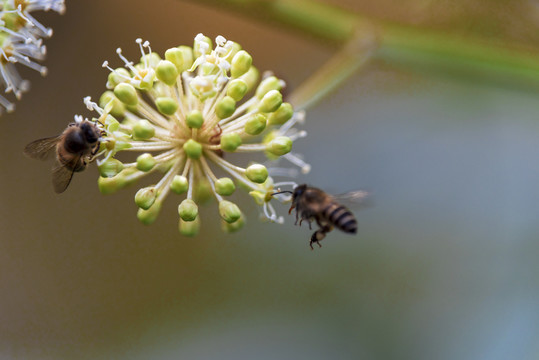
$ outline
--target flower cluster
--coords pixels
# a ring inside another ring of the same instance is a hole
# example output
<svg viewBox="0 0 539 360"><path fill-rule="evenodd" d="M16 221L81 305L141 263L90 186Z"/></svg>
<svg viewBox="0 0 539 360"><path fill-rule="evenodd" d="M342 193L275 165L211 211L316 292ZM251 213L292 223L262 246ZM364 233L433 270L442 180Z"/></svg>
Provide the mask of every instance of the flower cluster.
<svg viewBox="0 0 539 360"><path fill-rule="evenodd" d="M29 89L29 81L21 79L14 64L19 63L45 75L48 70L36 62L45 59L46 49L41 40L52 36L52 30L44 26L29 14L37 10L45 11L52 10L62 14L65 10L64 0L0 0L0 80L5 88L6 93L13 92L16 98L20 99L23 93ZM0 113L5 109L9 112L14 110L14 104L4 97L0 95Z"/></svg>
<svg viewBox="0 0 539 360"><path fill-rule="evenodd" d="M152 173L164 174L157 183L142 188L135 194L135 202L139 209L137 215L140 221L146 224L154 222L168 193L185 194L185 199L178 204L180 234L192 236L198 233L200 222L198 204L209 198L216 198L223 229L228 232L238 230L244 224L244 215L237 205L229 199L238 187L244 187L259 205L265 218L275 222L283 222L282 217L278 217L270 201L275 198L280 201L287 200L285 195L271 196L279 186L296 186L293 182L274 182L272 176L285 176L296 170L268 166L245 158L247 165L243 167L230 163L231 153L260 153L271 162L280 158L288 159L305 173L311 168L298 155L291 152L293 141L305 136L307 132L294 129L295 124L303 122L304 114L293 110L291 104L283 101L281 91L285 83L268 72L259 83L259 72L252 64L252 57L236 43L219 36L215 40L215 48L208 37L200 34L195 37L194 47L180 46L166 50L163 59L151 50L149 43L137 38L142 56L136 64L123 57L121 48L116 51L124 65L113 70L107 61L102 65L110 70L106 91L95 104L90 98L84 99L87 107L98 112L97 122L104 132L99 153L98 167L101 175L98 181L100 191L105 194L112 193ZM136 152L140 153L129 162L118 160L115 156L119 153ZM253 97L246 97L252 90Z"/></svg>

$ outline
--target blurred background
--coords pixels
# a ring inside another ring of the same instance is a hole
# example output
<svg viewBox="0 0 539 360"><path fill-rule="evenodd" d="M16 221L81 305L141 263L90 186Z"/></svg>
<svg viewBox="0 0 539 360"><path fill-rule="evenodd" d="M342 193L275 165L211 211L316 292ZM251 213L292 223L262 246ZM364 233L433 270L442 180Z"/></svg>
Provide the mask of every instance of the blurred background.
<svg viewBox="0 0 539 360"><path fill-rule="evenodd" d="M44 78L33 72L19 69L33 83L14 113L1 116L0 150L0 359L536 359L539 355L539 120L537 91L481 82L451 73L410 70L377 58L308 111L304 128L310 135L294 144L312 166L312 173L299 179L335 193L361 188L374 192L374 205L356 212L360 228L356 237L333 231L314 252L307 245L312 231L294 226L291 216L283 226L257 222L255 205L245 192L235 198L248 215L247 226L232 236L221 232L214 204L204 209L202 233L194 239L178 235L177 199L170 195L156 223L145 227L136 219L135 186L106 197L98 192L95 164L77 176L63 195L55 195L50 184L50 165L25 158L21 150L31 140L60 133L75 114L92 115L81 102L85 95L97 99L104 90L108 71L100 67L104 59L120 66L115 50L120 45L129 59L138 59L137 36L150 41L153 50L163 54L168 47L191 43L199 31L213 38L220 34L239 43L253 55L255 65L286 80L290 92L332 56L337 47L279 25L205 5L177 0L111 0L66 1L66 14L36 13L37 18L55 31L47 42L49 75ZM334 4L367 16L434 31L478 36L532 50L539 47L539 4L534 1L379 1L333 0ZM289 207L282 205L278 210L285 215Z"/></svg>

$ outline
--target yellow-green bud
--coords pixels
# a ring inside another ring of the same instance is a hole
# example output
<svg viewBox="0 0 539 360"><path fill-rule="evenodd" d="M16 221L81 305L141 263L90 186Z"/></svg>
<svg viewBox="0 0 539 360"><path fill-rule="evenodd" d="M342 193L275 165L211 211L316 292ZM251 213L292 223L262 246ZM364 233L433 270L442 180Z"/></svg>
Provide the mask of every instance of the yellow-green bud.
<svg viewBox="0 0 539 360"><path fill-rule="evenodd" d="M119 100L115 97L113 92L111 91L105 91L101 96L99 100L99 106L104 109L107 104L111 103L112 105L110 112L111 115L120 117L124 115L125 113L125 105Z"/></svg>
<svg viewBox="0 0 539 360"><path fill-rule="evenodd" d="M194 201L190 199L186 199L182 201L178 207L178 211L181 218L183 220L188 222L193 221L197 218L198 214L198 207Z"/></svg>
<svg viewBox="0 0 539 360"><path fill-rule="evenodd" d="M124 166L122 162L112 157L98 165L98 169L101 176L107 178L109 178L115 176L120 172L123 170Z"/></svg>
<svg viewBox="0 0 539 360"><path fill-rule="evenodd" d="M131 77L130 73L124 68L120 67L120 68L115 69L115 71L109 73L108 78L108 80L106 86L108 89L112 89L117 85L121 83L126 81L126 79Z"/></svg>
<svg viewBox="0 0 539 360"><path fill-rule="evenodd" d="M245 174L249 180L260 184L265 182L268 177L268 172L267 168L263 165L259 164L253 164L246 168Z"/></svg>
<svg viewBox="0 0 539 360"><path fill-rule="evenodd" d="M138 121L132 126L133 132L133 139L136 140L147 140L151 138L155 135L155 129L153 125L147 120L143 119Z"/></svg>
<svg viewBox="0 0 539 360"><path fill-rule="evenodd" d="M165 115L173 115L177 110L179 106L177 102L172 98L168 97L158 97L155 102L156 106L159 111L160 112Z"/></svg>
<svg viewBox="0 0 539 360"><path fill-rule="evenodd" d="M161 209L161 203L156 201L154 204L147 209L139 208L137 212L137 217L143 224L148 225L152 224L157 218Z"/></svg>
<svg viewBox="0 0 539 360"><path fill-rule="evenodd" d="M269 91L274 90L281 90L282 86L280 80L274 76L270 76L261 81L261 82L257 88L256 92L256 96L260 99L262 99Z"/></svg>
<svg viewBox="0 0 539 360"><path fill-rule="evenodd" d="M117 191L125 186L126 182L125 177L120 174L113 177L98 177L98 187L101 193L106 195L111 194Z"/></svg>
<svg viewBox="0 0 539 360"><path fill-rule="evenodd" d="M171 62L175 65L177 72L180 73L190 68L192 64L193 60L192 49L186 46L181 46L174 48L168 49L165 53L165 59Z"/></svg>
<svg viewBox="0 0 539 360"><path fill-rule="evenodd" d="M233 114L236 108L236 103L233 98L229 96L225 96L219 102L216 106L216 107L215 111L217 116L221 119L227 118Z"/></svg>
<svg viewBox="0 0 539 360"><path fill-rule="evenodd" d="M166 60L161 60L157 66L156 71L156 75L159 80L170 86L175 85L178 75L178 71L175 64L170 61Z"/></svg>
<svg viewBox="0 0 539 360"><path fill-rule="evenodd" d="M138 156L136 162L136 168L141 171L146 172L151 170L155 166L157 162L156 161L152 155L148 153L145 153Z"/></svg>
<svg viewBox="0 0 539 360"><path fill-rule="evenodd" d="M266 127L266 116L260 113L256 113L256 114L251 115L249 119L246 122L244 129L245 132L250 135L257 135L263 132Z"/></svg>
<svg viewBox="0 0 539 360"><path fill-rule="evenodd" d="M195 41L194 43L193 50L194 56L197 58L201 56L202 55L202 51L200 49L200 45L199 41ZM212 42L210 38L206 36L204 36L201 41L207 43L208 45L208 50L206 50L205 54L209 54L210 53L213 46Z"/></svg>
<svg viewBox="0 0 539 360"><path fill-rule="evenodd" d="M228 233L232 233L240 230L245 224L245 222L243 214L241 214L240 218L236 221L232 223L229 223L223 220L221 220L221 228L224 232Z"/></svg>
<svg viewBox="0 0 539 360"><path fill-rule="evenodd" d="M217 193L218 194L224 196L228 196L232 194L235 190L235 186L233 181L231 179L227 177L222 177L224 178L219 178L215 183L215 189Z"/></svg>
<svg viewBox="0 0 539 360"><path fill-rule="evenodd" d="M136 90L131 84L125 83L121 83L116 85L114 89L114 94L119 100L125 104L134 106L138 104L138 98Z"/></svg>
<svg viewBox="0 0 539 360"><path fill-rule="evenodd" d="M199 110L193 110L186 116L185 120L188 127L198 129L202 127L204 120L202 114Z"/></svg>
<svg viewBox="0 0 539 360"><path fill-rule="evenodd" d="M203 150L202 145L196 141L192 139L189 139L188 141L184 143L183 148L187 156L192 159L196 159L200 158L201 155Z"/></svg>
<svg viewBox="0 0 539 360"><path fill-rule="evenodd" d="M231 97L234 101L239 101L244 97L248 90L247 84L244 80L240 79L235 79L231 81L230 81L227 88L227 95Z"/></svg>
<svg viewBox="0 0 539 360"><path fill-rule="evenodd" d="M283 136L279 136L271 140L267 145L267 151L268 151L272 154L277 156L281 156L286 154L290 152L292 148L292 141L289 137Z"/></svg>
<svg viewBox="0 0 539 360"><path fill-rule="evenodd" d="M179 231L181 235L186 236L192 237L197 235L199 231L200 227L200 221L198 216L194 221L191 221L187 222L180 218L179 223Z"/></svg>
<svg viewBox="0 0 539 360"><path fill-rule="evenodd" d="M138 190L135 196L135 202L139 208L146 210L148 210L154 203L156 199L157 195L157 189L154 187L145 187L147 188L142 188Z"/></svg>
<svg viewBox="0 0 539 360"><path fill-rule="evenodd" d="M219 204L219 212L222 219L229 223L232 223L238 220L241 216L241 212L237 205L231 202L226 200L222 200Z"/></svg>
<svg viewBox="0 0 539 360"><path fill-rule="evenodd" d="M179 175L175 175L170 185L172 191L178 194L182 194L186 192L187 192L189 185L187 178L184 176Z"/></svg>
<svg viewBox="0 0 539 360"><path fill-rule="evenodd" d="M281 106L282 102L282 94L277 90L271 90L265 94L261 101L259 105L259 110L262 112L272 112L276 110Z"/></svg>
<svg viewBox="0 0 539 360"><path fill-rule="evenodd" d="M236 53L231 62L231 74L232 78L236 78L244 74L248 71L252 64L252 59L251 55L244 50L241 50Z"/></svg>
<svg viewBox="0 0 539 360"><path fill-rule="evenodd" d="M242 140L239 134L234 132L230 133L222 134L220 140L221 150L229 152L233 152L242 144Z"/></svg>
<svg viewBox="0 0 539 360"><path fill-rule="evenodd" d="M268 120L268 124L271 125L282 125L292 118L294 111L292 105L289 103L282 103L278 109L269 115Z"/></svg>
<svg viewBox="0 0 539 360"><path fill-rule="evenodd" d="M258 82L260 74L259 73L258 69L257 69L253 66L251 66L249 70L249 71L240 77L247 84L248 90L249 91L255 87Z"/></svg>

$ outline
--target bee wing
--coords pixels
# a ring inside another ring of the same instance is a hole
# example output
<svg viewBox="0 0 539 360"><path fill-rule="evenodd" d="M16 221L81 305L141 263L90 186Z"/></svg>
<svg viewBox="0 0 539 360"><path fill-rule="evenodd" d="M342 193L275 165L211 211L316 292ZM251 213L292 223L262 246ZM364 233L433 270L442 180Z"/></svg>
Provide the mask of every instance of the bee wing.
<svg viewBox="0 0 539 360"><path fill-rule="evenodd" d="M39 139L32 142L25 146L23 153L29 157L34 159L43 160L47 159L52 152L53 148L54 150L61 136L54 136L56 137L51 137Z"/></svg>
<svg viewBox="0 0 539 360"><path fill-rule="evenodd" d="M368 191L362 190L354 190L348 192L335 195L332 195L334 199L341 203L353 206L368 206L372 205L372 193Z"/></svg>
<svg viewBox="0 0 539 360"><path fill-rule="evenodd" d="M74 169L69 169L64 165L58 162L57 162L55 166L52 171L52 180L54 191L59 194L65 191L70 183L74 173Z"/></svg>

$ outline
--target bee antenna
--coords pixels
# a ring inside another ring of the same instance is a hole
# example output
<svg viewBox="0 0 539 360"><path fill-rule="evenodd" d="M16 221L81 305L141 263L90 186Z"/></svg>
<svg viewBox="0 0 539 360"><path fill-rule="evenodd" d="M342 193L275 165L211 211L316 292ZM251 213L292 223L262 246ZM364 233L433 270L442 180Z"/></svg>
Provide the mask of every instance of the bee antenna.
<svg viewBox="0 0 539 360"><path fill-rule="evenodd" d="M280 191L278 192L272 193L271 196L277 195L279 194L288 193L293 194L293 192L291 191Z"/></svg>

